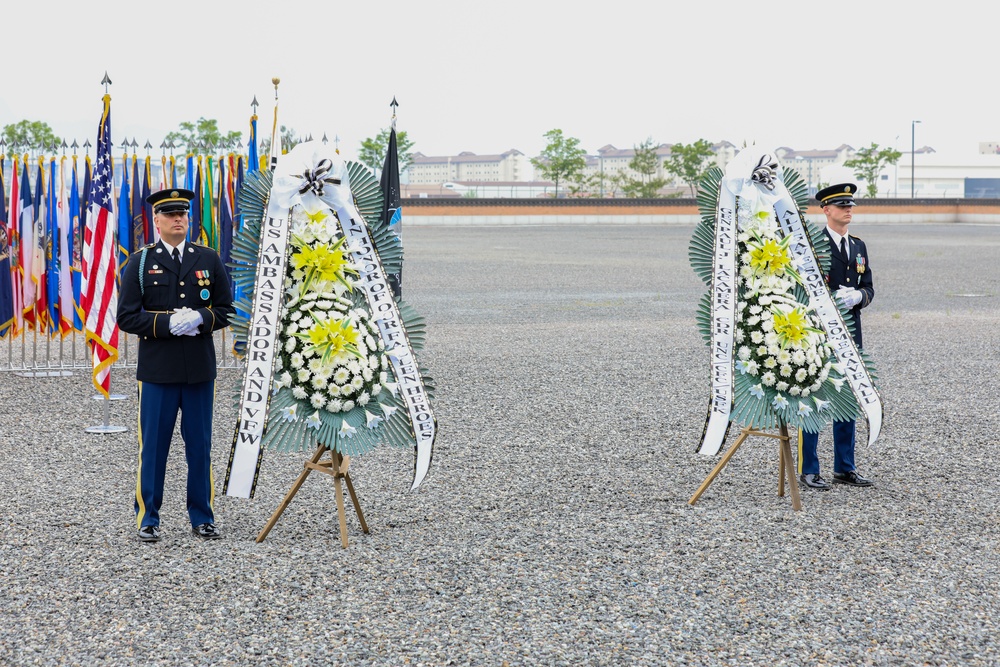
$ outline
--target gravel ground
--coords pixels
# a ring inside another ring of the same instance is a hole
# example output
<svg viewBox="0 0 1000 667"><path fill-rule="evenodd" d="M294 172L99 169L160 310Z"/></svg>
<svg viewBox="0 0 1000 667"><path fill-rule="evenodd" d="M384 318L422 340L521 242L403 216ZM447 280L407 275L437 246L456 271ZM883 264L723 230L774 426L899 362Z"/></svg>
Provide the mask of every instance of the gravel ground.
<svg viewBox="0 0 1000 667"><path fill-rule="evenodd" d="M694 324L695 303L704 289L687 264L688 227L413 228L405 232L404 294L428 320L428 344L421 358L436 380L440 435L429 478L411 494L412 452L385 447L353 461L352 474L371 533L366 535L348 510L349 549L341 547L331 480L313 474L263 544L253 540L291 485L309 454L268 454L254 500L218 497L215 509L224 540L202 543L189 533L183 499L185 464L178 450L170 459L160 544L139 544L134 536L135 382L127 369L116 372L110 422L128 427L122 434L87 434L103 417L87 376L30 379L4 372L0 469L0 664L29 665L993 665L1000 663L1000 562L995 531L1000 520L995 395L1000 226L856 225L872 252L878 297L865 314L865 338L878 366L887 419L879 444L858 447L859 470L877 481L875 488L804 492L802 512L777 495L777 448L771 439L750 439L693 508L686 502L717 461L695 453L707 405L707 353ZM228 393L239 373L220 371L214 466L221 485L235 412ZM823 471L831 472L830 431L819 440Z"/></svg>

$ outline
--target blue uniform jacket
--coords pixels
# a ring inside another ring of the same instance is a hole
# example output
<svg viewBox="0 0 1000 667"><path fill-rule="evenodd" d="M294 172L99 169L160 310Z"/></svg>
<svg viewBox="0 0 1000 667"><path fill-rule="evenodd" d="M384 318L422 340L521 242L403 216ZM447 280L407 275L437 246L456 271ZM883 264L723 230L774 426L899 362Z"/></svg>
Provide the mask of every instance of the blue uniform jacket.
<svg viewBox="0 0 1000 667"><path fill-rule="evenodd" d="M227 326L234 311L227 273L220 256L213 249L186 242L180 273L161 241L132 254L123 270L118 306L117 318L119 329L139 336L139 346L136 378L140 381L158 383L195 383L208 381L216 378L216 357L213 331ZM203 321L197 335L173 336L169 329L170 314L185 306L200 313ZM140 264L142 272L140 288Z"/></svg>
<svg viewBox="0 0 1000 667"><path fill-rule="evenodd" d="M859 238L848 235L849 246L848 251L849 258L844 257L827 232L826 236L829 243L831 260L827 281L832 293L844 286L862 291L862 300L850 310L854 320L855 329L853 337L858 347L862 347L862 329L861 310L872 302L875 295L872 272L865 243Z"/></svg>

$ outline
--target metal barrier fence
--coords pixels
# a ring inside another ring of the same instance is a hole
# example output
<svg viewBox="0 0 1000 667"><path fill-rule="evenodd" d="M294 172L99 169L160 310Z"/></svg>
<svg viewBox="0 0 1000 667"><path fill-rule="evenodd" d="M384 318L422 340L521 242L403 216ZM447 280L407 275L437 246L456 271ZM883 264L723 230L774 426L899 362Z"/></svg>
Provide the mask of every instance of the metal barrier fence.
<svg viewBox="0 0 1000 667"><path fill-rule="evenodd" d="M58 336L54 337L31 331L17 337L7 336L2 346L6 347L0 360L0 371L12 372L25 377L49 377L70 375L74 371L92 371L92 364L83 333L75 331L63 338ZM233 338L229 329L222 329L214 333L218 368L242 368L242 360L233 350ZM114 364L114 368L135 368L137 364L137 352L138 342L136 336L122 332L119 339L119 360Z"/></svg>

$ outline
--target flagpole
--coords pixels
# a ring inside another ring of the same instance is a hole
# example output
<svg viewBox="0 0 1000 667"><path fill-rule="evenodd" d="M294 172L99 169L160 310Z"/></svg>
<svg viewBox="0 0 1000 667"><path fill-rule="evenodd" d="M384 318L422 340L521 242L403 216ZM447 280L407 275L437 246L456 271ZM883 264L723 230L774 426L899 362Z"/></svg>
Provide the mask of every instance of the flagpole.
<svg viewBox="0 0 1000 667"><path fill-rule="evenodd" d="M281 137L278 125L278 86L281 80L277 77L273 77L272 81L275 91L274 114L270 149L269 170L273 172L276 167L278 159L281 154Z"/></svg>
<svg viewBox="0 0 1000 667"><path fill-rule="evenodd" d="M87 204L94 209L88 217L84 234L83 271L81 294L82 307L93 368L93 383L102 395L94 397L104 401L104 421L102 425L85 428L87 433L110 433L126 431L125 427L110 425L110 400L125 397L110 394L110 377L113 364L118 359L119 333L116 320L118 248L114 238L118 222L114 213L114 184L111 134L110 97L108 90L111 81L106 72L102 83L105 87L102 116L98 132L98 159ZM110 300L104 300L109 291Z"/></svg>

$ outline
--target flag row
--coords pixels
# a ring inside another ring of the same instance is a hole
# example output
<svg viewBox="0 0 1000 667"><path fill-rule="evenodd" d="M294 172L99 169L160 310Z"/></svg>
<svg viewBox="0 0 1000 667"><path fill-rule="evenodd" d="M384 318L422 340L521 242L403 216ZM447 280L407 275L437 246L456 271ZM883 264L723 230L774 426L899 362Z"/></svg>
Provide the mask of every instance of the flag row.
<svg viewBox="0 0 1000 667"><path fill-rule="evenodd" d="M85 315L81 309L81 280L84 261L84 232L87 224L94 171L89 155L36 157L0 155L0 337L15 336L30 330L58 337L85 330ZM211 246L229 263L233 236L239 229L238 191L246 174L261 167L257 155L189 155L182 159L164 155L159 161L125 153L118 159L111 158L111 206L115 253L115 276L133 252L158 239L151 208L145 201L152 192L171 187L186 188L196 193L190 213L189 241Z"/></svg>

